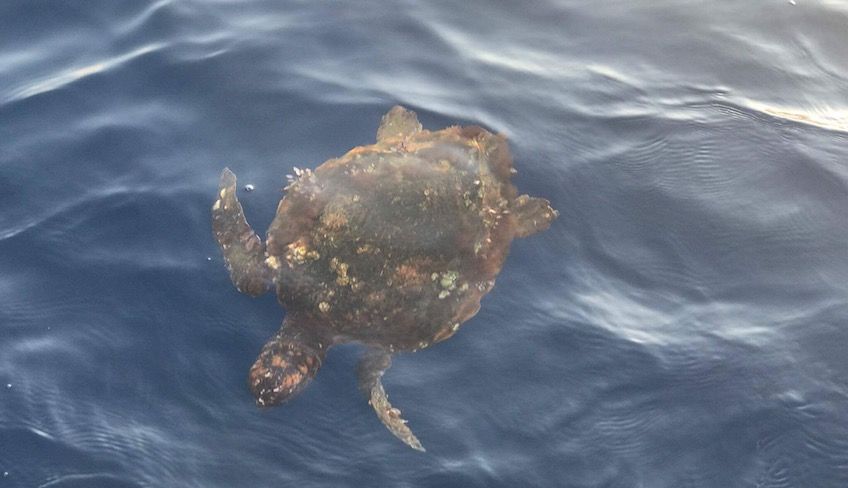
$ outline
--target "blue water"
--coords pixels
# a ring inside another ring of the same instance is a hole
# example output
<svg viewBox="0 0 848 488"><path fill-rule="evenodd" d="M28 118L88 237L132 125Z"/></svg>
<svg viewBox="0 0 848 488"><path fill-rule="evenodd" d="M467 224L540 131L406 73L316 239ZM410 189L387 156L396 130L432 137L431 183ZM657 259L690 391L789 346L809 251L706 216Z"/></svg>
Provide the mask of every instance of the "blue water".
<svg viewBox="0 0 848 488"><path fill-rule="evenodd" d="M545 487L756 487L845 488L848 482L848 108L848 3L832 0L697 2L683 0L458 2L88 1L5 0L0 7L0 487L237 487L308 486ZM383 381L428 451L423 454L404 447L383 428L355 386L359 347L335 348L307 391L281 408L259 411L246 387L247 370L284 315L271 295L253 300L232 288L211 234L209 212L220 171L226 164L257 190L240 196L253 225L266 228L292 166L309 167L373 139L380 116L395 103L413 108L427 128L474 123L508 135L515 155L519 190L548 198L562 214L549 231L515 243L507 263L480 313L447 342L397 359Z"/></svg>

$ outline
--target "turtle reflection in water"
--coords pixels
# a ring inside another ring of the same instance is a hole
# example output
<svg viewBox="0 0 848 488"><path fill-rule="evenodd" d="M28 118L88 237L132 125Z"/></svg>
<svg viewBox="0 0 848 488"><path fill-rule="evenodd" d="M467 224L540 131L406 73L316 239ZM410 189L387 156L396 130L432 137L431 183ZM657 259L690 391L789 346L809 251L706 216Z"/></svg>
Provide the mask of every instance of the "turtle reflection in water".
<svg viewBox="0 0 848 488"><path fill-rule="evenodd" d="M228 168L222 172L218 197L212 208L213 233L223 253L232 281L239 291L257 297L276 284L278 300L288 310L281 328L262 349L249 374L249 385L259 406L274 406L293 397L314 377L332 345L349 342L363 343L369 348L358 367L358 384L385 427L413 449L424 448L389 401L380 381L396 352L418 350L451 337L462 324L478 312L481 299L492 288L514 237L524 237L545 229L558 214L546 200L518 194L510 180L514 171L506 139L478 127L451 127L437 131L423 130L414 112L395 106L383 117L375 144L355 148L340 158L327 161L314 171L297 169L263 242L248 224L236 196L236 177Z"/></svg>

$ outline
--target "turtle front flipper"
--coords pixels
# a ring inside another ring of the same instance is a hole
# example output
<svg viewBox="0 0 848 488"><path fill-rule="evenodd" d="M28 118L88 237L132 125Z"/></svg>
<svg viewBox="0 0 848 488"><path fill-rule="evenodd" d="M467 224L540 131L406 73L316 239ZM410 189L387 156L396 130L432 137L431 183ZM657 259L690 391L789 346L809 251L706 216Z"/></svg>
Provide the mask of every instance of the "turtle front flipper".
<svg viewBox="0 0 848 488"><path fill-rule="evenodd" d="M236 197L236 176L226 167L221 174L218 196L212 207L212 224L215 237L223 253L232 282L238 290L252 296L257 296L266 292L271 285L271 272L265 262L266 257L265 246L262 241L247 222L241 205Z"/></svg>
<svg viewBox="0 0 848 488"><path fill-rule="evenodd" d="M402 418L400 410L392 406L382 385L381 378L391 364L391 354L381 349L370 349L361 360L358 366L358 375L359 387L368 398L370 404L375 411L378 417L393 435L412 448L421 451L426 451L420 442L407 425L407 421Z"/></svg>
<svg viewBox="0 0 848 488"><path fill-rule="evenodd" d="M531 197L527 195L521 195L515 199L511 206L510 210L515 220L515 237L525 237L547 229L551 223L560 213L551 207L550 203L547 199Z"/></svg>

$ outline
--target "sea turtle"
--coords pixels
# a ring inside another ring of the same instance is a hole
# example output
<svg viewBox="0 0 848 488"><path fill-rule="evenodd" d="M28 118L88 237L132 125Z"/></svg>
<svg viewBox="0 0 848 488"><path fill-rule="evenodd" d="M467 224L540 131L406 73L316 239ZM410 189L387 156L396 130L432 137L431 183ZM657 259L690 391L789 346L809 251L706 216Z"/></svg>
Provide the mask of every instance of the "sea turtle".
<svg viewBox="0 0 848 488"><path fill-rule="evenodd" d="M213 230L235 287L241 292L257 297L276 284L277 298L287 311L281 329L265 344L249 374L249 386L260 407L274 406L298 394L316 374L330 346L347 342L363 343L369 348L358 366L358 384L383 423L398 438L418 451L424 448L389 401L380 381L395 352L419 350L451 337L463 323L479 312L481 298L492 289L513 238L527 236L547 228L558 213L546 200L518 194L510 180L514 171L506 138L476 126L455 126L436 131L423 130L414 112L396 105L382 119L375 144L354 148L340 158L327 160L314 171L294 169L264 243L248 224L236 196L236 176L226 167L222 172L218 196L212 207Z"/></svg>

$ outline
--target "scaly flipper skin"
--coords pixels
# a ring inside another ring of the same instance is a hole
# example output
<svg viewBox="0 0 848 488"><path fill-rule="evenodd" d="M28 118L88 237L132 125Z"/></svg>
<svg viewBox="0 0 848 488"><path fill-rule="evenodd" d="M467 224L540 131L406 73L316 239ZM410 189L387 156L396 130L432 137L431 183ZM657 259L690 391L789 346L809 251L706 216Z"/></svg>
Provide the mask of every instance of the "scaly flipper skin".
<svg viewBox="0 0 848 488"><path fill-rule="evenodd" d="M527 195L521 195L513 202L511 210L516 220L515 237L525 237L547 229L551 223L560 213L551 207L550 203L547 199L531 197Z"/></svg>
<svg viewBox="0 0 848 488"><path fill-rule="evenodd" d="M391 364L391 354L381 349L370 349L361 360L358 366L358 375L359 387L369 399L369 403L375 411L378 417L393 435L412 448L423 452L425 450L420 442L407 425L407 421L402 418L400 410L391 405L380 379Z"/></svg>
<svg viewBox="0 0 848 488"><path fill-rule="evenodd" d="M383 118L377 132L377 141L382 142L394 137L407 136L420 132L422 130L422 126L418 120L415 113L400 106L395 105Z"/></svg>
<svg viewBox="0 0 848 488"><path fill-rule="evenodd" d="M271 273L265 262L266 257L265 246L262 241L248 224L236 195L236 176L226 167L221 174L218 197L212 207L212 224L215 237L222 251L232 282L240 292L253 296L259 296L267 291L271 283Z"/></svg>

